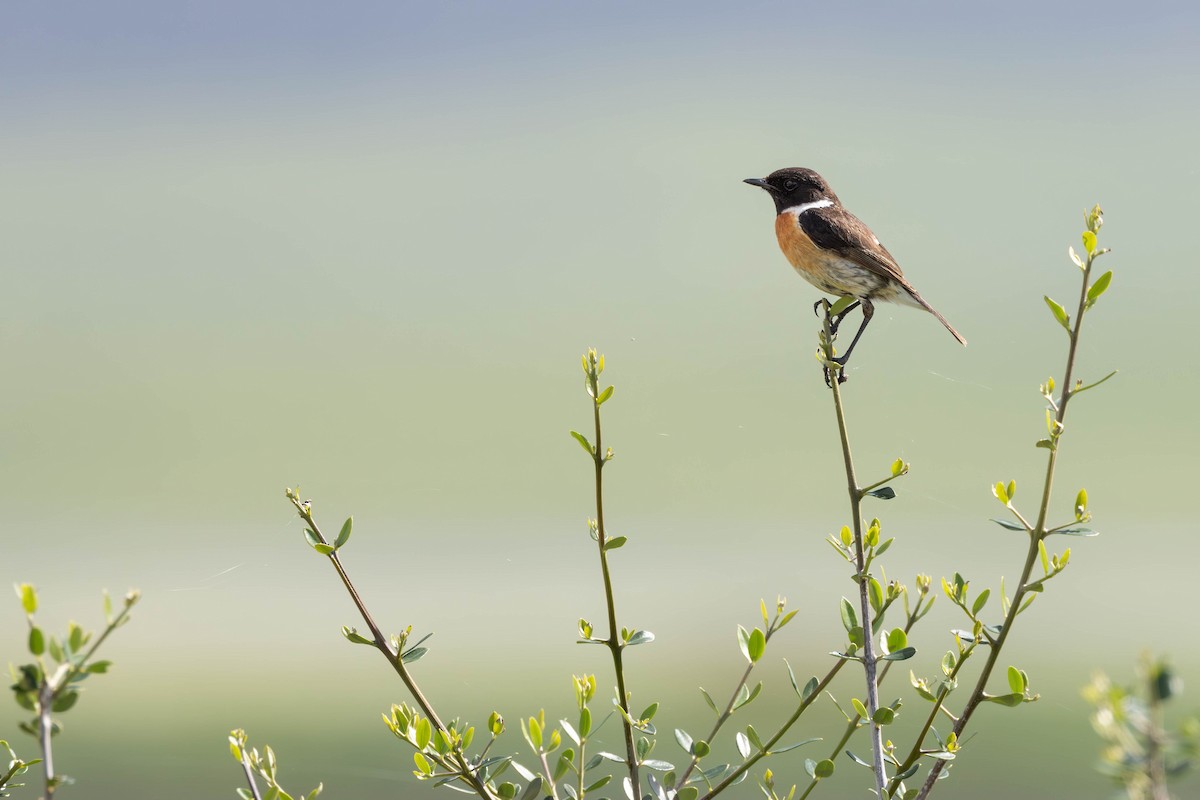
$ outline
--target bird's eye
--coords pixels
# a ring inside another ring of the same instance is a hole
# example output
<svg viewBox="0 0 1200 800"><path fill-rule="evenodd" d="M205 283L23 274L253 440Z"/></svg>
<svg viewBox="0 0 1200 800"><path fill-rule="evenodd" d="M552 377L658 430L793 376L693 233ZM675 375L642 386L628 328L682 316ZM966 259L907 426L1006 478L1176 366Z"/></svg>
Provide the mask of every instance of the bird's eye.
<svg viewBox="0 0 1200 800"><path fill-rule="evenodd" d="M794 190L799 183L794 179L788 179L784 185L784 189L789 192Z"/></svg>

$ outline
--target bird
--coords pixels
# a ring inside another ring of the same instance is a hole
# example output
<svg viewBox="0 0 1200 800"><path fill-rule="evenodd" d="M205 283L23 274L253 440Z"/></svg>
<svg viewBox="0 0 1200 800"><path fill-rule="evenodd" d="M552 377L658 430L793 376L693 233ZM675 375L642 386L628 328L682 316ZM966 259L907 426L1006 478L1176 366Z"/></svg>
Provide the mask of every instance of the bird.
<svg viewBox="0 0 1200 800"><path fill-rule="evenodd" d="M923 298L905 277L898 263L865 223L845 208L827 181L812 169L796 167L776 170L763 178L746 178L744 183L762 188L771 196L776 208L775 230L779 246L797 273L823 292L839 297L854 297L855 301L837 316L832 325L833 334L844 316L861 304L863 320L846 353L833 360L843 368L874 314L874 302L892 302L924 309L940 321L959 343L966 345L966 340L946 319Z"/></svg>

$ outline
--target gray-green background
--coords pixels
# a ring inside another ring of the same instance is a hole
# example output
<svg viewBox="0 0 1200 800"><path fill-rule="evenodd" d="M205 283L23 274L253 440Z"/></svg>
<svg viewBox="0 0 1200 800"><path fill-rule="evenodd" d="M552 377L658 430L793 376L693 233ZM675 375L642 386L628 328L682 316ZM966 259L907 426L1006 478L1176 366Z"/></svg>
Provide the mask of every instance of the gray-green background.
<svg viewBox="0 0 1200 800"><path fill-rule="evenodd" d="M1086 205L1103 203L1113 286L1086 325L1081 375L1121 374L1072 408L1054 509L1065 516L1077 488L1087 486L1102 538L1074 542L1072 567L1026 617L1006 661L1027 667L1043 700L1017 710L985 708L947 796L1092 798L1105 793L1079 688L1099 666L1127 679L1140 651L1170 652L1192 689L1200 687L1194 604L1195 343L1198 13L1192 4L894 4L838 10L826 4L371 4L111 3L7 4L0 11L0 512L4 580L38 585L47 625L100 620L99 589L144 591L135 619L106 649L116 665L66 718L58 765L82 782L61 796L132 798L229 796L241 779L223 740L235 725L278 748L289 787L325 781L328 797L414 797L410 753L379 723L378 712L406 697L379 657L341 642L338 626L357 622L330 569L306 547L282 489L299 482L329 529L353 511L357 533L344 559L385 628L438 632L417 672L439 707L480 720L495 706L512 721L544 705L555 719L571 705L571 672L612 680L602 651L573 644L577 617L603 618L599 578L584 524L591 511L589 464L565 432L589 424L577 358L588 345L604 351L617 392L607 411L610 529L631 539L614 557L621 619L659 636L629 656L636 706L661 699L660 729L708 727L697 684L724 695L741 668L733 626L756 620L758 599L784 593L801 614L772 649L762 675L772 687L747 718L764 730L787 713L786 655L799 672L823 671L838 640L837 599L854 588L823 539L847 517L831 407L814 362L816 291L795 277L773 243L769 199L739 181L790 164L817 167L896 255L915 284L971 341L962 349L928 315L884 306L855 357L847 394L860 472L873 476L899 455L914 464L894 503L874 507L897 542L886 558L889 576L966 574L978 588L1019 572L1023 543L986 520L1001 513L987 486L1015 477L1019 502L1033 506L1044 463L1039 382L1062 369L1065 339L1040 297L1072 298L1078 274L1065 256ZM917 673L930 674L957 618L940 606L918 636ZM24 622L15 598L0 607L2 660L21 663ZM843 760L824 797L862 797L865 775ZM833 735L837 711L822 705L796 736ZM0 710L0 733L31 757L12 704ZM789 783L803 777L795 761L775 769ZM677 759L669 732L657 753Z"/></svg>

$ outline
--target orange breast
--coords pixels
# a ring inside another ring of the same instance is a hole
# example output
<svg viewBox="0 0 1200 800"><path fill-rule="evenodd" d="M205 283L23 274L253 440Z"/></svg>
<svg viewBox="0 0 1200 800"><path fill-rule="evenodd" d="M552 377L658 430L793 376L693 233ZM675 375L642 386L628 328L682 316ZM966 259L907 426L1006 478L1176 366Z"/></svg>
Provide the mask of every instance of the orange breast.
<svg viewBox="0 0 1200 800"><path fill-rule="evenodd" d="M781 250L795 269L810 279L825 272L824 264L828 255L815 245L800 227L795 216L789 213L777 215L775 223L776 235Z"/></svg>
<svg viewBox="0 0 1200 800"><path fill-rule="evenodd" d="M836 253L819 248L802 229L793 213L783 213L776 217L776 233L780 248L799 275L824 292L837 296L874 297L887 283L883 278L858 264Z"/></svg>

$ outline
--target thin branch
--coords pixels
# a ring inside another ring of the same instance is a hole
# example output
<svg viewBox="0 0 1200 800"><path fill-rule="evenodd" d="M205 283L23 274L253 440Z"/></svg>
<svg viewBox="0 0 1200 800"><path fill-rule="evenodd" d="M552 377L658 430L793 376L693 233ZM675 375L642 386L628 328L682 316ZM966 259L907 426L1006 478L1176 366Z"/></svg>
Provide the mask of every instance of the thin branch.
<svg viewBox="0 0 1200 800"><path fill-rule="evenodd" d="M839 659L820 681L809 696L803 700L791 716L770 739L765 742L763 750L753 755L698 800L710 800L735 782L746 772L769 753L771 748L778 742L833 680L844 665L849 662L845 659Z"/></svg>
<svg viewBox="0 0 1200 800"><path fill-rule="evenodd" d="M394 652L370 613L343 566L335 549L327 555L363 620L371 632L375 648L384 655L433 726L450 740L449 731L419 687L402 660L402 653L398 650ZM454 762L460 773L462 781L484 800L495 800L486 786L474 773L461 751L461 747L456 745L453 752ZM329 544L313 517L310 503L300 501L299 496L289 491L289 498L320 544Z"/></svg>
<svg viewBox="0 0 1200 800"><path fill-rule="evenodd" d="M241 750L241 763L254 800L262 800L262 796L254 777L253 771L248 759L244 746Z"/></svg>
<svg viewBox="0 0 1200 800"><path fill-rule="evenodd" d="M833 371L830 382L844 459L848 492L851 505L857 575L863 636L862 658L865 675L868 714L872 717L870 724L873 761L877 797L885 799L884 789L887 781L884 764L884 755L881 726L873 719L879 706L877 672L868 579L864 550L864 536L861 504L865 491L858 486L851 452L848 431L840 389L840 375ZM832 360L832 322L829 316L829 304L825 302L824 343L827 359Z"/></svg>
<svg viewBox="0 0 1200 800"><path fill-rule="evenodd" d="M606 549L607 539L603 509L603 467L607 460L602 445L602 438L598 378L601 367L592 352L588 352L588 380L593 403L595 441L592 455L594 463L597 539L609 627L609 634L604 643L611 653L617 686L618 704L623 712L622 721L630 778L635 800L641 797L638 759L635 747L628 693L626 687L623 660L624 643L620 641L615 608L615 601Z"/></svg>
<svg viewBox="0 0 1200 800"><path fill-rule="evenodd" d="M1039 558L1039 546L1048 534L1046 525L1060 447L1059 441L1055 441L1049 450L1041 502L1036 525L1030 531L1030 539L1025 563L1007 615L1005 616L1000 634L994 643L978 679L954 727L954 732L959 739L982 700L989 680L1027 594L1030 576ZM1076 392L1071 389L1081 328L1087 307L1088 280L1096 257L1107 250L1089 254L1083 273L1074 328L1070 330L1068 351L1061 396L1054 419L1061 432L1069 402ZM947 762L938 760L931 769L916 800L926 800Z"/></svg>

